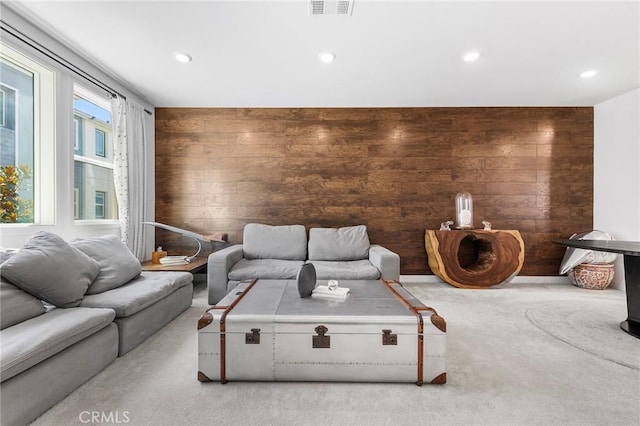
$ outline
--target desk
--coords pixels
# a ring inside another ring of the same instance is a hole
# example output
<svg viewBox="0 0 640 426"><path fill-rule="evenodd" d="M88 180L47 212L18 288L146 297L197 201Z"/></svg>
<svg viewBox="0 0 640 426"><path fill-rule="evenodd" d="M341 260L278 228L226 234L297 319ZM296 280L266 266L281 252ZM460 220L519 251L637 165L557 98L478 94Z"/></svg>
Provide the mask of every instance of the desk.
<svg viewBox="0 0 640 426"><path fill-rule="evenodd" d="M624 254L624 263L626 290L627 306L628 315L627 320L623 321L620 326L624 331L637 338L640 338L640 242L608 240L593 240L562 239L552 241L560 245L582 249Z"/></svg>
<svg viewBox="0 0 640 426"><path fill-rule="evenodd" d="M205 257L195 257L189 264L177 265L171 265L153 264L150 260L142 262L142 269L145 271L160 271L189 272L193 274L198 272L205 268L209 259Z"/></svg>

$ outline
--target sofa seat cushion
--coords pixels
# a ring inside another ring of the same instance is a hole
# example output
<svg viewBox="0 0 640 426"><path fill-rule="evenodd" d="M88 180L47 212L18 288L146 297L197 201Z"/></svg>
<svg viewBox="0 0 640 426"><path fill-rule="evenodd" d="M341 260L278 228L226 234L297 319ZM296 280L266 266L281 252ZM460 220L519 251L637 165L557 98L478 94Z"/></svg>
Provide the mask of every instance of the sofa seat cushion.
<svg viewBox="0 0 640 426"><path fill-rule="evenodd" d="M263 259L242 259L231 268L229 275L229 280L239 281L256 278L265 279L295 279L299 270L305 261L297 260Z"/></svg>
<svg viewBox="0 0 640 426"><path fill-rule="evenodd" d="M46 310L42 301L7 282L0 278L0 328L4 329L37 316L44 314Z"/></svg>
<svg viewBox="0 0 640 426"><path fill-rule="evenodd" d="M0 372L1 380L4 381L47 359L68 347L93 334L110 324L115 319L115 312L110 309L75 308L63 309L56 308L47 313L30 319L0 331L0 339L2 343L2 350L0 354Z"/></svg>
<svg viewBox="0 0 640 426"><path fill-rule="evenodd" d="M140 311L164 298L178 289L192 283L193 277L189 272L156 272L144 271L139 277L120 287L97 294L89 295L84 296L81 306L95 308L110 308L116 311L116 317L128 317Z"/></svg>
<svg viewBox="0 0 640 426"><path fill-rule="evenodd" d="M368 237L367 229L365 225L354 226L338 228L311 228L309 231L308 255L309 260L332 261L350 261L368 259L369 253L370 241Z"/></svg>
<svg viewBox="0 0 640 426"><path fill-rule="evenodd" d="M305 260L307 255L307 238L305 226L299 225L276 226L251 223L244 226L243 237L243 246L244 258L251 259L264 259Z"/></svg>
<svg viewBox="0 0 640 426"><path fill-rule="evenodd" d="M347 280L372 280L380 278L380 271L367 260L345 261L319 261L316 260L307 262L315 266L317 279L322 280L334 279L338 280L342 279Z"/></svg>

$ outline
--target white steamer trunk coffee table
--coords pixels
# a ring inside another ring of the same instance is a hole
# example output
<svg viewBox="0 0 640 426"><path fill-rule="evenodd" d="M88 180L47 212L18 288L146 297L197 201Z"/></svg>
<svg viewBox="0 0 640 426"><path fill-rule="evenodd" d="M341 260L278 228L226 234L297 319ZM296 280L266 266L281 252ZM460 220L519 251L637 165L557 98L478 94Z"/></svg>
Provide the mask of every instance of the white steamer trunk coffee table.
<svg viewBox="0 0 640 426"><path fill-rule="evenodd" d="M203 381L310 381L401 382L446 384L446 322L433 309L424 305L396 281L340 281L341 287L350 287L350 294L345 301L324 300L299 297L296 280L256 280L241 283L216 305L208 309L198 321L198 380Z"/></svg>

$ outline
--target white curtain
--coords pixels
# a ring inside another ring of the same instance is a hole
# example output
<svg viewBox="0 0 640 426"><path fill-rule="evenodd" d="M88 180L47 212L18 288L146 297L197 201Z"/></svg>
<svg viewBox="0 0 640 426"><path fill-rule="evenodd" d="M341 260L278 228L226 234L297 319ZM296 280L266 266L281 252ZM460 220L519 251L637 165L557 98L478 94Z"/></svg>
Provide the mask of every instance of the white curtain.
<svg viewBox="0 0 640 426"><path fill-rule="evenodd" d="M112 103L112 111L114 126L114 179L118 204L122 240L139 260L144 260L150 256L152 244L152 237L153 228L149 229L141 222L153 220L153 209L149 202L150 189L147 177L148 170L147 166L150 141L147 121L143 107L132 102L119 98L113 98Z"/></svg>
<svg viewBox="0 0 640 426"><path fill-rule="evenodd" d="M143 225L142 221L153 221L152 214L153 210L149 198L148 164L149 140L150 133L147 124L147 114L142 106L131 102L127 101L126 113L127 117L127 124L129 171L128 176L129 185L128 198L129 211L128 226L128 245L136 257L140 260L144 260L150 258L152 242L147 242L147 235L152 236L156 230L152 227Z"/></svg>
<svg viewBox="0 0 640 426"><path fill-rule="evenodd" d="M115 189L118 206L118 216L120 224L121 234L121 240L131 249L129 242L129 193L128 172L129 168L128 155L127 119L126 108L126 101L119 97L113 97L111 101L111 108L112 114L114 139L113 143L114 147L114 177Z"/></svg>

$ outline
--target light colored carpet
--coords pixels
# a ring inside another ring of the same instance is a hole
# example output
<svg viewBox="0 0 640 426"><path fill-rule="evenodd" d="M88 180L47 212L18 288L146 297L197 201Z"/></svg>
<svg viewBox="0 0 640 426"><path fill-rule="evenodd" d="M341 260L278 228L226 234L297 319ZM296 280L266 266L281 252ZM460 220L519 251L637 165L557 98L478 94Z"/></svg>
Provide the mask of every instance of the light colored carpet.
<svg viewBox="0 0 640 426"><path fill-rule="evenodd" d="M526 312L527 317L531 322L542 330L572 346L602 358L636 370L640 370L640 356L638 356L638 340L630 338L626 333L620 333L619 320L625 317L624 307L616 300L599 299L601 300L578 301L568 307L566 301L555 301L529 308ZM629 356L635 352L636 356Z"/></svg>
<svg viewBox="0 0 640 426"><path fill-rule="evenodd" d="M568 285L511 284L485 290L465 290L438 283L405 285L408 289L448 321L447 364L448 384L442 385L322 383L201 383L197 381L197 320L206 307L204 288L197 285L193 307L147 341L115 362L38 419L35 425L67 425L84 424L79 417L84 411L96 411L117 416L131 425L403 425L416 424L459 425L640 425L640 341L619 330L618 323L626 318L625 293L616 290L590 291Z"/></svg>

